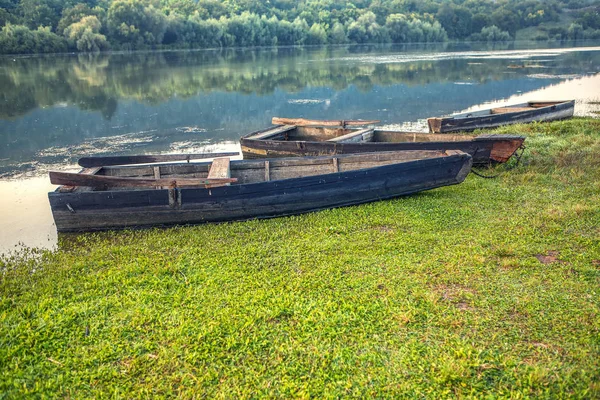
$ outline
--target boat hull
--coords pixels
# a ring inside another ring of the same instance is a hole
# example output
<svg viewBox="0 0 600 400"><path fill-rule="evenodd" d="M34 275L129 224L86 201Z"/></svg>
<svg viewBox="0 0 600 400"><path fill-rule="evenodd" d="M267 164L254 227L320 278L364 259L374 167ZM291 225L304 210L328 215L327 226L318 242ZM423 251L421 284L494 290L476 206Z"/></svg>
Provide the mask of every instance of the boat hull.
<svg viewBox="0 0 600 400"><path fill-rule="evenodd" d="M174 225L181 225L277 217L358 204L397 197L462 182L470 171L472 159L468 154L457 152L449 156L384 165L371 168L296 178L209 188L192 188L92 191L65 193L57 191L48 194L56 226L59 232L73 232Z"/></svg>
<svg viewBox="0 0 600 400"><path fill-rule="evenodd" d="M572 117L574 112L574 101L566 101L568 102L557 103L546 106L524 111L506 112L495 114L490 113L492 109L469 113L455 115L450 117L434 118L428 118L429 131L433 133L446 133L462 131L472 131L478 129L494 128L506 125L536 122L551 121L565 119Z"/></svg>
<svg viewBox="0 0 600 400"><path fill-rule="evenodd" d="M422 150L457 150L470 154L473 159L473 164L479 166L506 162L523 144L525 137L509 135L485 135L464 141L443 141L419 142L418 136L423 134L416 133L416 142L383 142L337 143L322 141L257 140L248 138L240 138L241 148L244 159L298 156L316 156L357 153L387 151Z"/></svg>

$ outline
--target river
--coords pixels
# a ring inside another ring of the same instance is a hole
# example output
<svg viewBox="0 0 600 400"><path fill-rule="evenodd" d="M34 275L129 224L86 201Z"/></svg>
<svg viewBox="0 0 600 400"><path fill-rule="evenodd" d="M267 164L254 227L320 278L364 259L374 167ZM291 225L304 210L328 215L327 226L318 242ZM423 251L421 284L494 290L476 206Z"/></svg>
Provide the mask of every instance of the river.
<svg viewBox="0 0 600 400"><path fill-rule="evenodd" d="M575 115L597 115L600 110L600 42L564 46L526 43L491 45L454 44L374 47L370 46L298 48L231 49L167 52L119 53L94 55L8 56L0 59L0 254L24 247L55 248L57 237L46 193L54 188L47 179L47 170L75 170L78 157L89 155L230 151L237 150L240 135L269 126L272 116L324 119L377 119L388 128L415 131L425 130L425 118L484 107L490 104L507 104L533 100L577 99Z"/></svg>

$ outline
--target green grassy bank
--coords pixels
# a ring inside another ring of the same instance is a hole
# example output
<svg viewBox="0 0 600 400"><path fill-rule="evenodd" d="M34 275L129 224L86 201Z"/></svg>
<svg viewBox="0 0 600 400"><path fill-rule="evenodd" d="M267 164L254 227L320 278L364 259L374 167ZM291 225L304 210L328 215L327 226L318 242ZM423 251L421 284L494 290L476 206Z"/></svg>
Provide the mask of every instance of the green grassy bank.
<svg viewBox="0 0 600 400"><path fill-rule="evenodd" d="M0 277L0 398L39 396L77 398L145 398L150 395L192 397L412 397L441 398L491 395L503 397L600 398L600 119L575 119L563 122L512 127L498 131L526 134L528 147L521 166L493 180L470 175L463 184L394 200L279 219L192 227L63 237L60 251L36 258L25 256L4 260Z"/></svg>

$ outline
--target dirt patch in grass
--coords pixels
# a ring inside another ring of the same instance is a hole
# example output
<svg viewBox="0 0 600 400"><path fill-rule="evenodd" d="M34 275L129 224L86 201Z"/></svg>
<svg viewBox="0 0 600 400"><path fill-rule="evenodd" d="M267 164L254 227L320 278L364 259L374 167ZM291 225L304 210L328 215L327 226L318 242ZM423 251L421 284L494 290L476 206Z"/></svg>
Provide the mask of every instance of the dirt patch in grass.
<svg viewBox="0 0 600 400"><path fill-rule="evenodd" d="M452 285L440 285L435 288L436 294L437 292L443 301L448 302L452 304L457 308L462 311L475 309L474 308L471 303L472 298L477 295L477 292L473 289L460 285L450 284Z"/></svg>
<svg viewBox="0 0 600 400"><path fill-rule="evenodd" d="M394 228L386 225L376 225L378 226L373 226L373 229L381 232L388 233L394 232L395 230Z"/></svg>
<svg viewBox="0 0 600 400"><path fill-rule="evenodd" d="M545 255L541 254L537 254L536 257L541 263L545 265L561 261L558 258L560 254L558 251L548 251Z"/></svg>

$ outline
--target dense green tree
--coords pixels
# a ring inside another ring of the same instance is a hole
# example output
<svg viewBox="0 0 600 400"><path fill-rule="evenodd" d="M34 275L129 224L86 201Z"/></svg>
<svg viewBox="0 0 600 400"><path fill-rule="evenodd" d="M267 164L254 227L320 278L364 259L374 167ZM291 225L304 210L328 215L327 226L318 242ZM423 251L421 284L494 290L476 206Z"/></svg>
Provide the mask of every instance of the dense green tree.
<svg viewBox="0 0 600 400"><path fill-rule="evenodd" d="M192 0L163 0L164 9L169 13L176 13L182 15L191 15L198 10L198 6L196 1Z"/></svg>
<svg viewBox="0 0 600 400"><path fill-rule="evenodd" d="M327 34L324 28L319 23L314 23L311 27L308 33L306 43L312 45L316 45L323 44L327 42Z"/></svg>
<svg viewBox="0 0 600 400"><path fill-rule="evenodd" d="M329 42L335 44L339 44L346 43L348 40L344 26L340 23L336 22L333 27L330 31L329 38Z"/></svg>
<svg viewBox="0 0 600 400"><path fill-rule="evenodd" d="M16 23L18 19L16 15L12 14L5 9L4 8L0 8L0 27L5 25L9 23L14 24Z"/></svg>
<svg viewBox="0 0 600 400"><path fill-rule="evenodd" d="M41 27L33 31L27 27L22 25L17 25L7 24L0 32L0 47L3 53L52 53L63 52L67 50L67 44L65 39L51 32L50 27Z"/></svg>
<svg viewBox="0 0 600 400"><path fill-rule="evenodd" d="M584 37L584 31L583 26L577 23L571 23L567 31L568 38L574 40L583 39Z"/></svg>
<svg viewBox="0 0 600 400"><path fill-rule="evenodd" d="M471 34L472 16L471 12L467 9L463 7L454 5L450 3L446 3L440 7L440 8L436 15L436 20L439 21L442 26L446 31L449 37L453 39L461 39L465 38Z"/></svg>
<svg viewBox="0 0 600 400"><path fill-rule="evenodd" d="M471 30L474 32L480 32L484 27L489 26L491 25L491 21L490 17L486 14L482 13L478 13L473 15L473 17L471 21Z"/></svg>
<svg viewBox="0 0 600 400"><path fill-rule="evenodd" d="M510 35L508 32L500 30L499 28L494 25L482 28L480 33L476 33L471 36L471 39L475 41L481 41L492 42L507 41L511 39Z"/></svg>
<svg viewBox="0 0 600 400"><path fill-rule="evenodd" d="M45 26L53 28L56 28L61 14L62 8L59 0L21 0L19 7L23 22L32 29L34 29L40 26Z"/></svg>
<svg viewBox="0 0 600 400"><path fill-rule="evenodd" d="M217 19L221 17L229 14L228 10L222 2L217 0L199 0L197 4L198 9L206 13L206 17L213 18Z"/></svg>
<svg viewBox="0 0 600 400"><path fill-rule="evenodd" d="M376 15L372 12L369 11L362 15L355 21L349 24L348 29L348 37L350 41L357 43L372 43L385 42L389 40L389 35L386 28L379 25L376 21Z"/></svg>
<svg viewBox="0 0 600 400"><path fill-rule="evenodd" d="M64 34L70 42L75 43L76 48L80 51L85 52L97 52L108 49L108 43L105 36L99 33L101 28L101 23L96 16L87 16L82 18L79 22L74 23L65 29Z"/></svg>
<svg viewBox="0 0 600 400"><path fill-rule="evenodd" d="M405 15L401 14L392 14L387 17L386 24L392 42L397 43L405 43L409 41L409 22Z"/></svg>
<svg viewBox="0 0 600 400"><path fill-rule="evenodd" d="M8 40L8 33L3 38L8 47L0 47L0 52L4 53L19 49L30 52L35 48L45 49L64 46L67 41L47 34L54 33L69 40L70 48L91 51L106 48L106 39L114 49L186 48L233 46L259 46L334 43L357 43L435 41L470 38L474 40L504 40L506 32L513 37L518 29L533 26L538 27L536 39L594 38L600 34L600 18L595 9L590 8L594 0L359 0L351 2L335 0L38 0L0 0L0 27L10 24L11 37L22 39ZM563 13L569 13L568 20L576 24L569 27L556 24ZM24 43L40 39L44 45L14 45L20 41ZM82 27L82 20L93 15L100 24L99 31L92 19L86 19Z"/></svg>
<svg viewBox="0 0 600 400"><path fill-rule="evenodd" d="M98 7L91 8L88 4L83 3L79 3L74 6L63 10L62 17L58 23L56 31L57 34L63 34L65 29L72 24L80 21L83 17L90 16L96 16L100 22L106 17L106 12L102 8Z"/></svg>
<svg viewBox="0 0 600 400"><path fill-rule="evenodd" d="M514 36L518 27L519 20L518 16L514 12L509 9L503 8L493 12L491 16L491 20L492 24Z"/></svg>
<svg viewBox="0 0 600 400"><path fill-rule="evenodd" d="M182 39L182 41L192 44L195 47L199 47L212 48L221 46L224 35L224 28L222 23L215 19L202 20L197 13L194 16L190 17L186 25Z"/></svg>
<svg viewBox="0 0 600 400"><path fill-rule="evenodd" d="M577 23L581 24L584 29L592 28L593 29L600 29L600 11L594 11L596 12L588 11L580 14L576 21Z"/></svg>
<svg viewBox="0 0 600 400"><path fill-rule="evenodd" d="M438 42L447 40L447 34L441 25L437 21L433 24L416 19L410 20L403 14L391 14L386 21L386 26L390 35L392 42L397 43L422 42Z"/></svg>
<svg viewBox="0 0 600 400"><path fill-rule="evenodd" d="M150 4L146 5L142 0L116 0L109 6L107 17L107 22L111 39L129 48L141 48L147 46L153 46L161 43L166 29L166 16L156 9Z"/></svg>

